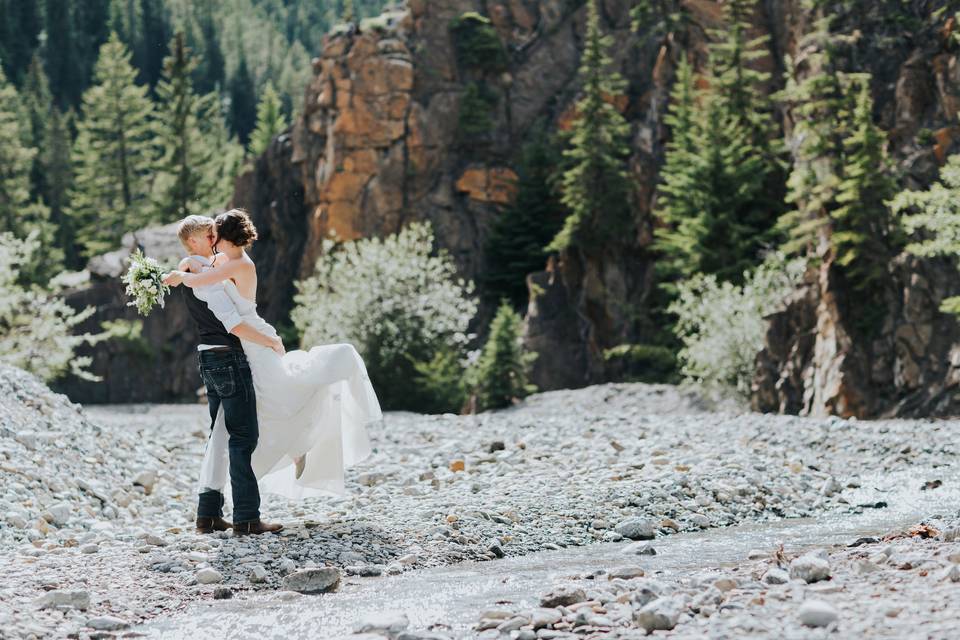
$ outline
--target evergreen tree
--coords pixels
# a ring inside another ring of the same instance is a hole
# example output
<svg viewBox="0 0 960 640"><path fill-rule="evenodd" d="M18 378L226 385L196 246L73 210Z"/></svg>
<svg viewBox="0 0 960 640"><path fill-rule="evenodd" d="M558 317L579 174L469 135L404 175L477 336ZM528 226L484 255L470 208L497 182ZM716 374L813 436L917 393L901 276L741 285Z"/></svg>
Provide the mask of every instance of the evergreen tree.
<svg viewBox="0 0 960 640"><path fill-rule="evenodd" d="M249 150L251 155L258 156L265 151L274 137L286 129L287 125L283 117L281 101L272 84L268 81L257 108L257 125L251 136Z"/></svg>
<svg viewBox="0 0 960 640"><path fill-rule="evenodd" d="M559 230L563 222L563 210L553 187L552 175L556 166L558 153L544 131L537 131L531 141L523 147L520 161L514 201L500 212L494 223L484 248L486 267L483 273L484 297L494 302L506 298L515 309L522 310L527 303L528 295L525 279L527 274L543 269L547 256L543 249Z"/></svg>
<svg viewBox="0 0 960 640"><path fill-rule="evenodd" d="M21 101L27 123L24 131L25 135L25 143L29 146L39 150L46 147L48 121L53 104L48 80L39 57L35 55L32 59L23 82L21 93ZM35 196L46 192L45 177L45 170L43 166L41 154L36 154L31 167L31 194Z"/></svg>
<svg viewBox="0 0 960 640"><path fill-rule="evenodd" d="M197 41L202 45L198 49L201 55L194 73L194 84L198 92L202 94L213 92L218 92L223 88L225 75L225 62L220 40L219 32L214 17L213 11L210 3L201 3L198 8L197 22L200 33Z"/></svg>
<svg viewBox="0 0 960 640"><path fill-rule="evenodd" d="M131 55L116 34L112 34L107 43L102 47L95 71L95 84L83 95L83 117L78 124L78 133L74 151L75 179L70 199L70 211L84 255L91 256L114 247L125 232L150 221L149 195L150 191L149 175L155 159L152 103L147 95L147 87L135 85L136 70L131 66Z"/></svg>
<svg viewBox="0 0 960 640"><path fill-rule="evenodd" d="M355 12L353 0L343 0L343 10L341 16L342 23L352 23L356 21L357 17Z"/></svg>
<svg viewBox="0 0 960 640"><path fill-rule="evenodd" d="M254 83L248 68L246 58L241 51L237 70L229 84L229 93L230 103L229 118L231 129L242 144L246 145L249 141L250 134L256 124L256 95Z"/></svg>
<svg viewBox="0 0 960 640"><path fill-rule="evenodd" d="M521 340L522 319L506 300L503 300L491 325L490 333L473 373L478 410L486 410L509 406L514 400L522 398L536 390L527 380L527 367L536 354L527 354L523 352Z"/></svg>
<svg viewBox="0 0 960 640"><path fill-rule="evenodd" d="M19 85L23 71L34 56L42 26L41 7L40 2L19 0L0 0L0 59L6 76Z"/></svg>
<svg viewBox="0 0 960 640"><path fill-rule="evenodd" d="M745 272L759 261L761 251L771 238L771 230L782 207L779 203L783 180L769 98L760 91L770 75L751 69L750 64L763 54L764 38L747 40L747 21L756 0L734 0L724 5L726 29L718 34L718 42L711 46L705 90L696 91L692 68L684 59L680 65L667 119L673 138L668 144L665 162L661 172L662 183L655 212L667 225L657 230L656 248L664 255L658 267L662 286L672 292L677 279L700 273L716 274L722 281L740 282Z"/></svg>
<svg viewBox="0 0 960 640"><path fill-rule="evenodd" d="M894 194L895 184L889 172L889 165L885 152L886 136L873 121L873 103L870 91L869 75L860 80L850 120L850 133L844 140L844 162L836 199L838 206L831 214L833 228L831 238L837 264L845 269L848 279L854 288L866 291L879 284L887 272L887 266L898 240L895 236L894 225L886 203Z"/></svg>
<svg viewBox="0 0 960 640"><path fill-rule="evenodd" d="M656 246L663 256L656 264L664 283L671 287L673 278L676 274L686 275L698 271L697 259L707 250L701 245L707 233L706 204L709 194L705 192L700 180L705 168L702 157L701 132L697 125L698 107L692 66L684 56L678 66L667 114L664 119L665 124L670 127L671 137L666 146L665 160L661 170L662 183L658 190L656 212L665 225L656 229Z"/></svg>
<svg viewBox="0 0 960 640"><path fill-rule="evenodd" d="M925 190L905 190L897 194L890 203L893 214L903 214L902 221L905 231L913 236L913 241L906 248L909 252L923 257L938 256L954 257L960 253L960 153L948 157L940 172L940 179ZM953 296L942 300L940 310L960 315L960 296Z"/></svg>
<svg viewBox="0 0 960 640"><path fill-rule="evenodd" d="M47 124L45 142L39 153L44 180L43 200L50 210L50 219L57 231L56 245L63 250L65 266L71 270L81 269L82 265L76 244L76 237L72 219L67 213L68 199L72 183L72 163L71 159L72 147L71 122L70 114L63 114L55 105L51 110Z"/></svg>
<svg viewBox="0 0 960 640"><path fill-rule="evenodd" d="M21 275L27 280L43 282L58 272L63 256L55 247L55 230L49 219L49 210L42 203L31 197L30 188L30 174L33 161L37 153L35 148L27 146L23 141L30 136L22 130L26 124L22 118L20 100L16 90L0 69L0 232L8 232L21 239L34 236L41 249Z"/></svg>
<svg viewBox="0 0 960 640"><path fill-rule="evenodd" d="M852 326L867 334L875 330L883 309L876 304L882 297L883 278L889 260L898 242L885 201L894 192L884 152L884 134L873 124L869 74L844 72L838 65L837 48L844 39L829 32L828 20L820 20L814 33L809 35L804 43L808 51L802 78L791 59L787 60L787 85L779 96L787 107L794 122L793 168L789 179L787 201L796 208L782 215L779 223L788 237L783 249L816 260L831 259L845 277L851 292L847 304L862 309Z"/></svg>
<svg viewBox="0 0 960 640"><path fill-rule="evenodd" d="M631 183L626 171L629 125L610 100L623 93L624 83L619 74L608 70L611 60L605 51L613 41L601 32L596 0L589 0L586 41L579 74L583 87L583 97L576 103L577 115L572 127L569 147L563 154L569 165L561 176L562 202L570 212L562 228L547 247L552 252L574 247L595 247L607 242L618 242L630 234L631 204Z"/></svg>
<svg viewBox="0 0 960 640"><path fill-rule="evenodd" d="M202 213L222 204L215 180L210 180L210 174L216 171L215 165L223 160L216 155L217 150L209 139L209 129L217 124L217 100L215 95L198 96L193 90L191 78L195 63L187 46L183 32L177 32L170 44L171 55L165 60L163 77L157 89L160 107L158 111L158 139L163 153L158 166L159 170L154 186L154 218L161 221L170 221L195 213Z"/></svg>
<svg viewBox="0 0 960 640"><path fill-rule="evenodd" d="M51 86L56 93L56 100L59 107L64 108L77 104L84 87L83 67L79 49L79 37L74 26L74 3L69 0L45 0L44 29L46 36L42 55Z"/></svg>
<svg viewBox="0 0 960 640"><path fill-rule="evenodd" d="M213 150L214 161L207 166L203 176L204 193L209 194L209 207L220 207L229 201L234 191L234 182L242 169L244 161L244 147L230 134L222 104L217 101L207 113L204 134L205 143Z"/></svg>
<svg viewBox="0 0 960 640"><path fill-rule="evenodd" d="M112 0L110 7L110 26L131 51L133 64L138 70L137 83L155 86L161 75L169 38L167 22L164 12L163 0Z"/></svg>

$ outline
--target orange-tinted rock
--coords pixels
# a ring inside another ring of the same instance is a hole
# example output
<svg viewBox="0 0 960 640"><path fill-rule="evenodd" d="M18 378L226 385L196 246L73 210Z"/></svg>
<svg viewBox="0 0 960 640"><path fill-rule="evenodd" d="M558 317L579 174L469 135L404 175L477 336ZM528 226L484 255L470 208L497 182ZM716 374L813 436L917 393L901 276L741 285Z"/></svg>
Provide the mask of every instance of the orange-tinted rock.
<svg viewBox="0 0 960 640"><path fill-rule="evenodd" d="M486 168L474 167L466 169L455 184L457 191L467 193L469 197L475 200L500 204L509 204L515 195L517 175L511 169L499 167L495 168Z"/></svg>

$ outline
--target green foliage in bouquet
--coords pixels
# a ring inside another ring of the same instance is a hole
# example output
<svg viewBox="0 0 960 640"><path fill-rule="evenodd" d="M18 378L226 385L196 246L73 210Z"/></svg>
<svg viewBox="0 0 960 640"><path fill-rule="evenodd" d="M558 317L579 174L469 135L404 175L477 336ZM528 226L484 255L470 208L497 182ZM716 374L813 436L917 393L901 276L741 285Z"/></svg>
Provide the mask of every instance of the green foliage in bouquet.
<svg viewBox="0 0 960 640"><path fill-rule="evenodd" d="M126 285L126 294L132 298L127 306L134 306L141 315L147 315L157 305L163 308L165 304L164 296L169 293L170 288L162 282L165 270L155 259L147 257L138 249L130 258L130 267L121 279Z"/></svg>

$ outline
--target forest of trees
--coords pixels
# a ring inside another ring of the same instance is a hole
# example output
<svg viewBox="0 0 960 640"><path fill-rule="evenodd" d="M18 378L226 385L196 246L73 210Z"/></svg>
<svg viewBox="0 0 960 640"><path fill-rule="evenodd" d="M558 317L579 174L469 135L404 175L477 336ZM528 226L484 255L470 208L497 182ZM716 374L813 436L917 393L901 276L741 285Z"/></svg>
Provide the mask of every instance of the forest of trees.
<svg viewBox="0 0 960 640"><path fill-rule="evenodd" d="M257 155L295 116L311 71L310 58L319 51L323 34L344 15L359 18L379 11L383 0L350 0L328 3L293 0L0 0L0 133L4 150L0 155L0 230L22 238L34 233L44 259L21 276L40 283L63 269L80 269L89 256L115 247L123 232L156 222L169 222L188 213L208 211L226 203L245 155Z"/></svg>

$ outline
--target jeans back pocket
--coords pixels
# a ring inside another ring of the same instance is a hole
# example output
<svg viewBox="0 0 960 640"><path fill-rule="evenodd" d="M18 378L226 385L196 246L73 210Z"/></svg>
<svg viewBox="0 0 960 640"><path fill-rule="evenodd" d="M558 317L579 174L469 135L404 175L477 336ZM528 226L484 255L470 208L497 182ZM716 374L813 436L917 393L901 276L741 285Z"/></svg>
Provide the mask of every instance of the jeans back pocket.
<svg viewBox="0 0 960 640"><path fill-rule="evenodd" d="M236 382L234 372L232 367L222 367L213 369L201 369L202 377L205 384L209 390L213 390L219 397L223 398L233 396L236 392Z"/></svg>

